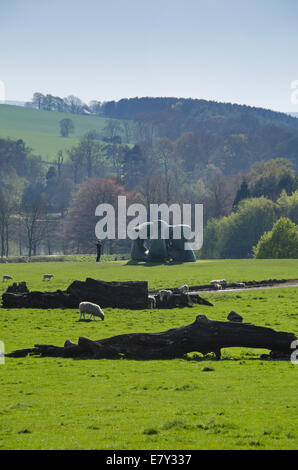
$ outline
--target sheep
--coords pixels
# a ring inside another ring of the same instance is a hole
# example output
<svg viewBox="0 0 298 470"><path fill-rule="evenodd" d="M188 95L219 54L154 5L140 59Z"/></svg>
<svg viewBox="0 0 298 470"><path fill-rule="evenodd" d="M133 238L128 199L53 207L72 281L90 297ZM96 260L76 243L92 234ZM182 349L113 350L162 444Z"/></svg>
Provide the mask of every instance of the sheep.
<svg viewBox="0 0 298 470"><path fill-rule="evenodd" d="M164 298L165 299L167 303L172 296L173 294L174 293L170 290L160 290L159 293L159 297L161 302L163 302Z"/></svg>
<svg viewBox="0 0 298 470"><path fill-rule="evenodd" d="M228 282L224 279L220 279L222 280L214 280L210 281L210 284L213 285L219 284L223 287L226 287L227 283Z"/></svg>
<svg viewBox="0 0 298 470"><path fill-rule="evenodd" d="M3 282L7 280L13 280L13 277L9 275L3 275Z"/></svg>
<svg viewBox="0 0 298 470"><path fill-rule="evenodd" d="M218 283L221 284L225 284L228 282L224 279L220 279L222 280L214 280L210 281L210 284L214 284Z"/></svg>
<svg viewBox="0 0 298 470"><path fill-rule="evenodd" d="M156 300L154 296L153 295L149 295L148 298L148 303L150 308L153 309L151 308L156 308Z"/></svg>
<svg viewBox="0 0 298 470"><path fill-rule="evenodd" d="M213 287L217 290L222 290L223 288L221 284L217 283L213 284Z"/></svg>
<svg viewBox="0 0 298 470"><path fill-rule="evenodd" d="M48 280L49 280L55 276L51 274L43 274L43 281L47 279Z"/></svg>
<svg viewBox="0 0 298 470"><path fill-rule="evenodd" d="M104 313L99 305L90 302L84 301L79 304L80 315L80 319L83 317L85 320L85 314L90 314L90 319L93 317L95 321L95 317L100 317L103 321L104 319Z"/></svg>
<svg viewBox="0 0 298 470"><path fill-rule="evenodd" d="M188 285L185 285L183 286L179 288L178 287L178 291L185 294L186 293L190 290L189 289Z"/></svg>

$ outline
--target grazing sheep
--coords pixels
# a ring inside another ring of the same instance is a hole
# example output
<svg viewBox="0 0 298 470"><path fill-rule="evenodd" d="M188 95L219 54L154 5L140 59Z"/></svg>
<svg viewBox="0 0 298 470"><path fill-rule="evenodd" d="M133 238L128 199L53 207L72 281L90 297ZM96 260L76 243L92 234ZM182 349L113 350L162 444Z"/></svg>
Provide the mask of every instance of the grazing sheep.
<svg viewBox="0 0 298 470"><path fill-rule="evenodd" d="M43 281L47 279L48 280L49 280L55 276L51 274L43 274Z"/></svg>
<svg viewBox="0 0 298 470"><path fill-rule="evenodd" d="M156 308L156 300L154 296L150 295L148 297L148 302L149 306L151 309Z"/></svg>
<svg viewBox="0 0 298 470"><path fill-rule="evenodd" d="M222 286L222 287L226 287L227 283L228 282L224 279L220 279L222 280L214 280L210 281L210 284L214 286L214 285L218 284Z"/></svg>
<svg viewBox="0 0 298 470"><path fill-rule="evenodd" d="M178 289L179 292L183 293L187 293L189 290L189 289L188 285L185 285L179 288Z"/></svg>
<svg viewBox="0 0 298 470"><path fill-rule="evenodd" d="M3 275L3 282L7 280L13 280L13 277L9 275Z"/></svg>
<svg viewBox="0 0 298 470"><path fill-rule="evenodd" d="M223 288L221 284L217 283L213 284L213 287L217 290L222 290Z"/></svg>
<svg viewBox="0 0 298 470"><path fill-rule="evenodd" d="M85 314L90 314L90 319L93 317L95 321L95 317L100 317L103 321L104 319L104 313L100 307L99 305L89 302L81 302L79 305L80 315L80 319L83 317L85 320Z"/></svg>
<svg viewBox="0 0 298 470"><path fill-rule="evenodd" d="M172 297L173 293L171 290L160 290L159 292L159 296L161 303L165 298L166 302L168 302L171 297Z"/></svg>

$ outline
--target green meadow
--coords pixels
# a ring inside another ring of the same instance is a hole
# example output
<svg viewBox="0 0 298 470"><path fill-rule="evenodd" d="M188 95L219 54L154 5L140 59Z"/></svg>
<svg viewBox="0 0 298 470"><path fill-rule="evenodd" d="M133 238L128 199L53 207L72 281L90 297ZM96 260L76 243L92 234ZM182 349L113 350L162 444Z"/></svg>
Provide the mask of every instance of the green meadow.
<svg viewBox="0 0 298 470"><path fill-rule="evenodd" d="M31 357L21 358L5 358L5 364L0 365L1 394L0 449L135 449L167 450L208 449L298 449L297 405L298 366L289 362L260 360L260 354L267 351L244 348L231 348L222 350L223 359L217 362L211 354L205 359L195 351L182 359L145 361L137 360L81 360ZM136 310L105 309L105 321L79 321L78 309L1 309L1 339L4 343L6 352L39 344L53 344L62 346L67 338L76 343L80 335L94 340L119 334L134 332L157 332L191 323L199 313L216 320L225 320L231 309L240 313L246 322L298 334L298 287L230 292L217 292L201 295L214 303L213 307L195 305L190 308L162 310ZM31 263L11 263L0 266L1 275L10 273L16 281L26 281L30 289L49 290L64 289L74 280L89 277L106 280L147 280L151 289L206 283L215 278L224 278L231 281L259 280L273 278L297 278L297 260L214 260L178 265L131 265L126 262L102 262L86 261ZM42 273L54 274L52 281L42 281ZM1 293L8 287L1 281Z"/></svg>
<svg viewBox="0 0 298 470"><path fill-rule="evenodd" d="M101 131L107 123L107 119L93 116L84 116L66 113L38 110L17 106L0 104L0 138L22 139L28 147L30 147L35 155L40 155L44 161L53 161L57 156L58 150L67 150L78 144L79 138L89 131L94 130ZM73 121L75 128L74 133L66 138L60 137L60 130L59 121L65 118L69 118Z"/></svg>

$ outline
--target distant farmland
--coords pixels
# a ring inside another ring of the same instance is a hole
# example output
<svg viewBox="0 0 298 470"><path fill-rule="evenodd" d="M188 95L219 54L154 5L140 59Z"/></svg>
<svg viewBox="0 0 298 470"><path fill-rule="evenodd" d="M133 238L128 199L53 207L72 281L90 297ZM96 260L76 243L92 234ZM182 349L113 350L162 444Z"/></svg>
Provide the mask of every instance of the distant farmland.
<svg viewBox="0 0 298 470"><path fill-rule="evenodd" d="M0 138L22 139L27 146L31 148L34 154L41 156L44 161L52 161L56 158L58 150L66 150L77 144L80 137L89 131L94 130L100 131L106 126L108 119L99 117L75 115L73 114L39 110L15 106L0 104ZM59 121L65 118L69 118L73 121L75 128L75 132L66 138L60 137L60 130Z"/></svg>

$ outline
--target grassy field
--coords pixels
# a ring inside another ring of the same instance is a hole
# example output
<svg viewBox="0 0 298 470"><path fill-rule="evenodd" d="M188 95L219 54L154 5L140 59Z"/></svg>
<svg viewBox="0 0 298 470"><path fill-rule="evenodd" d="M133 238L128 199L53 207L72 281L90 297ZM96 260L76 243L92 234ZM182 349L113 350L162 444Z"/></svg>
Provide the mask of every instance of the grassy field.
<svg viewBox="0 0 298 470"><path fill-rule="evenodd" d="M30 357L18 359L7 358L1 366L1 410L0 449L134 449L171 450L204 449L298 449L297 406L298 366L287 362L267 362L258 358L265 351L243 348L223 349L223 359L217 362L211 357L205 360L195 352L182 359L158 361L114 360L80 360ZM298 334L298 288L292 288L227 293L221 292L205 295L215 307L199 306L181 309L132 311L105 308L106 321L79 321L78 310L1 309L1 339L5 344L6 352L40 343L62 345L67 338L76 342L79 336L96 339L129 332L157 332L191 323L197 314L202 313L213 319L224 320L232 309L244 316L244 321ZM297 278L297 260L214 260L182 265L157 266L129 265L122 262L97 263L93 262L10 264L3 266L1 274L12 274L17 281L26 280L31 289L64 289L72 280L90 277L107 280L148 280L150 288L156 288L208 282L213 278L225 278L229 281L277 278ZM45 272L54 273L54 279L45 286L41 276Z"/></svg>
<svg viewBox="0 0 298 470"><path fill-rule="evenodd" d="M32 148L34 154L42 156L43 161L53 161L57 156L58 150L66 150L78 144L80 137L89 131L94 129L98 131L102 130L107 123L107 119L93 116L83 116L65 113L38 110L22 107L0 104L0 137L5 138L22 139L28 147ZM66 138L60 137L60 132L59 121L65 118L71 118L75 127L75 132Z"/></svg>

